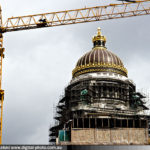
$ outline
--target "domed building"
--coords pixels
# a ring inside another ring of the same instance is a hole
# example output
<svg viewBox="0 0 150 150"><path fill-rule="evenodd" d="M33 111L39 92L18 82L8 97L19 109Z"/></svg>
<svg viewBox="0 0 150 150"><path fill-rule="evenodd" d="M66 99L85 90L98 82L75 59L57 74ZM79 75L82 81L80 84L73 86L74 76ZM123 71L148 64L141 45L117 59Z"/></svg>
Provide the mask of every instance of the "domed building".
<svg viewBox="0 0 150 150"><path fill-rule="evenodd" d="M93 46L92 50L88 52L84 55L78 60L76 65L72 72L72 79L69 85L65 89L65 94L63 98L59 102L57 106L57 112L55 118L56 121L54 126L50 128L50 142L55 142L61 145L107 145L136 144L148 144L148 117L150 116L145 115L144 110L149 110L145 105L144 100L145 96L138 92L136 92L136 87L132 80L129 80L127 70L119 57L107 49L105 45L106 43L106 38L101 33L100 27L98 28L97 35L93 37Z"/></svg>

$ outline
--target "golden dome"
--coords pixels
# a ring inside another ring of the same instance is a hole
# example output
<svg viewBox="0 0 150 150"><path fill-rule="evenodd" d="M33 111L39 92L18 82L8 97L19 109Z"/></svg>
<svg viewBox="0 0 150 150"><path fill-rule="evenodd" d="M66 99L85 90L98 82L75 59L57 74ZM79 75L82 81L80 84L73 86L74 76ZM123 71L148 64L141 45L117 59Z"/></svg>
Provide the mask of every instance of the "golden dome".
<svg viewBox="0 0 150 150"><path fill-rule="evenodd" d="M122 62L120 58L108 50L107 50L105 46L106 40L107 39L103 36L101 34L100 28L98 28L98 32L96 37L95 35L93 38L93 42L94 46L92 50L87 53L79 59L75 68L72 73L74 78L82 74L94 72L111 72L115 73L120 74L127 77L127 71Z"/></svg>

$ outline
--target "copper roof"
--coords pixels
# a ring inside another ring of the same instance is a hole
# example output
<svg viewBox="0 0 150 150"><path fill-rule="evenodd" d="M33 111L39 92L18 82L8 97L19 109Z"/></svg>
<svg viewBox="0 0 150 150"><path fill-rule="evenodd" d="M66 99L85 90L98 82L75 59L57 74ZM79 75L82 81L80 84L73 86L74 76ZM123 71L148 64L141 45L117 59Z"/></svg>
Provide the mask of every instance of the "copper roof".
<svg viewBox="0 0 150 150"><path fill-rule="evenodd" d="M97 40L94 40L94 48L79 59L75 68L72 73L73 75L73 77L80 76L78 75L83 74L91 72L112 72L126 76L127 76L127 71L122 62L121 59L110 51L106 49L105 44L106 43L102 43L101 39L103 39L99 36L102 36L98 29L98 35L99 39L95 36L94 39L97 39L99 40L95 41Z"/></svg>

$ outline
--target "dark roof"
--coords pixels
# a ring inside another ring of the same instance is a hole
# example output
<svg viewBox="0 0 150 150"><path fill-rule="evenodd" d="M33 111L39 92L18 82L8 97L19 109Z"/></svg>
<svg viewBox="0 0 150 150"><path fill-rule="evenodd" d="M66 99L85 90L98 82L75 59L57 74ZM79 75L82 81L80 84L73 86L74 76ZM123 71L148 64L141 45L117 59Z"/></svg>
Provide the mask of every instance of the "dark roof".
<svg viewBox="0 0 150 150"><path fill-rule="evenodd" d="M78 75L90 72L112 72L117 73L122 75L127 76L127 70L125 69L123 64L120 58L104 47L94 47L93 49L84 55L79 59L75 68L73 71L73 77L78 76Z"/></svg>

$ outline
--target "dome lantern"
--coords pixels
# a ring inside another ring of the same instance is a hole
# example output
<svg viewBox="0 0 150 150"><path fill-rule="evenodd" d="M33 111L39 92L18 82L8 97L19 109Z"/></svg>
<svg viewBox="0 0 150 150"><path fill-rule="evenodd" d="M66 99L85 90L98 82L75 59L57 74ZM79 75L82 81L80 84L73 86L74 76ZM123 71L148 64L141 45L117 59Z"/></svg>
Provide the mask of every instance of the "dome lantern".
<svg viewBox="0 0 150 150"><path fill-rule="evenodd" d="M93 46L96 47L105 47L106 39L106 37L102 35L100 27L97 29L97 35L93 37L92 42L93 40Z"/></svg>

